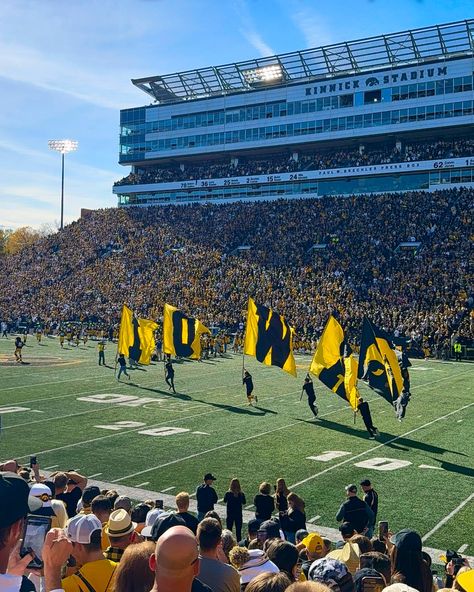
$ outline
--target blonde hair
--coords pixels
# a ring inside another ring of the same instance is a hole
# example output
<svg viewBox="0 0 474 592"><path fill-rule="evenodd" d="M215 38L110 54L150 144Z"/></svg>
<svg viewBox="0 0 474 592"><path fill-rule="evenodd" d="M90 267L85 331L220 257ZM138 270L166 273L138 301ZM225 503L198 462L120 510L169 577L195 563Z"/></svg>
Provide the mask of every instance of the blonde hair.
<svg viewBox="0 0 474 592"><path fill-rule="evenodd" d="M302 498L301 498L296 494L292 492L290 492L287 497L288 504L292 503L294 507L302 512L304 512L305 507L305 503Z"/></svg>
<svg viewBox="0 0 474 592"><path fill-rule="evenodd" d="M189 494L186 492L181 492L176 495L175 502L178 509L186 509L189 507L189 503L190 499Z"/></svg>
<svg viewBox="0 0 474 592"><path fill-rule="evenodd" d="M153 588L155 575L149 567L149 558L155 551L155 543L148 541L140 543L129 545L125 550L118 566L115 572L112 589L116 592L148 592Z"/></svg>
<svg viewBox="0 0 474 592"><path fill-rule="evenodd" d="M318 582L307 581L305 582L295 582L287 588L286 592L330 592L330 588L322 583Z"/></svg>
<svg viewBox="0 0 474 592"><path fill-rule="evenodd" d="M277 573L263 572L252 579L246 588L246 592L282 592L286 591L291 582L287 575L283 573Z"/></svg>
<svg viewBox="0 0 474 592"><path fill-rule="evenodd" d="M259 488L259 492L262 494L270 494L271 490L271 484L267 482L264 482L260 484Z"/></svg>
<svg viewBox="0 0 474 592"><path fill-rule="evenodd" d="M229 560L232 566L237 569L240 569L250 558L249 550L244 547L235 546L230 550L229 555Z"/></svg>

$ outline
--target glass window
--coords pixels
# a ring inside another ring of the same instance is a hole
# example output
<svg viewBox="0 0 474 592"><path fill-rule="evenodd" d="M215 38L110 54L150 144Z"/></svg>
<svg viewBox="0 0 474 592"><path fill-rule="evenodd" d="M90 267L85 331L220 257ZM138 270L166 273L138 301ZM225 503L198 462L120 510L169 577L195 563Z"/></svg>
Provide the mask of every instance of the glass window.
<svg viewBox="0 0 474 592"><path fill-rule="evenodd" d="M421 83L417 85L418 87L418 97L425 97L426 95L426 83Z"/></svg>
<svg viewBox="0 0 474 592"><path fill-rule="evenodd" d="M409 89L408 85L404 85L400 87L400 100L404 100L408 99Z"/></svg>
<svg viewBox="0 0 474 592"><path fill-rule="evenodd" d="M436 91L436 95L440 95L444 94L444 81L442 80L440 81L436 81L435 85Z"/></svg>
<svg viewBox="0 0 474 592"><path fill-rule="evenodd" d="M453 113L454 117L462 116L463 114L463 106L462 102L455 102L454 105Z"/></svg>
<svg viewBox="0 0 474 592"><path fill-rule="evenodd" d="M373 124L374 126L378 126L382 124L382 115L379 111L379 113L374 113L373 116Z"/></svg>
<svg viewBox="0 0 474 592"><path fill-rule="evenodd" d="M392 101L396 101L400 100L400 87L398 86L391 88L392 92Z"/></svg>
<svg viewBox="0 0 474 592"><path fill-rule="evenodd" d="M472 91L473 87L473 85L472 81L473 77L471 76L467 76L463 78L463 91Z"/></svg>
<svg viewBox="0 0 474 592"><path fill-rule="evenodd" d="M448 103L444 105L444 117L452 117L453 115L453 103Z"/></svg>
<svg viewBox="0 0 474 592"><path fill-rule="evenodd" d="M380 89L378 90L366 91L364 94L364 104L370 104L377 103L381 102L381 91Z"/></svg>
<svg viewBox="0 0 474 592"><path fill-rule="evenodd" d="M472 181L472 169L466 169L462 171L461 178L461 182L466 183L468 183Z"/></svg>
<svg viewBox="0 0 474 592"><path fill-rule="evenodd" d="M400 111L400 123L404 123L408 121L408 111L407 109L403 109L401 110Z"/></svg>
<svg viewBox="0 0 474 592"><path fill-rule="evenodd" d="M418 91L417 84L413 84L409 85L409 97L410 99L417 98L418 94Z"/></svg>
<svg viewBox="0 0 474 592"><path fill-rule="evenodd" d="M352 94L348 94L344 95L339 96L339 103L341 108L348 107L352 107L354 102L354 95Z"/></svg>
<svg viewBox="0 0 474 592"><path fill-rule="evenodd" d="M454 86L453 83L453 79L448 79L446 80L445 81L444 90L445 94L452 93L453 91Z"/></svg>
<svg viewBox="0 0 474 592"><path fill-rule="evenodd" d="M473 113L473 102L471 101L464 101L463 104L463 115L472 115Z"/></svg>
<svg viewBox="0 0 474 592"><path fill-rule="evenodd" d="M453 83L453 89L455 93L460 92L462 92L463 88L463 78L461 77L455 77Z"/></svg>
<svg viewBox="0 0 474 592"><path fill-rule="evenodd" d="M433 82L427 82L426 85L426 96L434 96L435 94L435 83Z"/></svg>

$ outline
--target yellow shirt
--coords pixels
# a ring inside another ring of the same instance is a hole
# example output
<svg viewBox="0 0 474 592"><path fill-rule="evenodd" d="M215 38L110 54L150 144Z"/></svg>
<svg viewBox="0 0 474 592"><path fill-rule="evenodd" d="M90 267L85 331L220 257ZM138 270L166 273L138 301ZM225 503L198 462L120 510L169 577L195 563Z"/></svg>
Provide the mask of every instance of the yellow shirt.
<svg viewBox="0 0 474 592"><path fill-rule="evenodd" d="M77 574L80 573L87 581L92 589L96 592L106 592L112 590L111 583L114 572L118 564L112 561L105 559L89 562L82 566L79 571L75 574L67 577L62 580L62 587L65 592L90 592L88 587Z"/></svg>

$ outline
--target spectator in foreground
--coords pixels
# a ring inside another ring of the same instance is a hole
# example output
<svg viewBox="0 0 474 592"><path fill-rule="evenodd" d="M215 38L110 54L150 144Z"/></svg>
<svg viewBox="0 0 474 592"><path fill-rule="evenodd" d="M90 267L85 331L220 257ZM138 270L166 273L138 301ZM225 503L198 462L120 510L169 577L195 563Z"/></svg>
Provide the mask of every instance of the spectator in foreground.
<svg viewBox="0 0 474 592"><path fill-rule="evenodd" d="M310 533L303 540L301 544L305 547L306 551L306 559L302 563L301 568L304 575L307 580L308 578L308 573L311 566L314 561L323 557L326 555L326 551L323 539L318 533Z"/></svg>
<svg viewBox="0 0 474 592"><path fill-rule="evenodd" d="M66 507L68 517L70 518L76 515L77 511L76 512L77 505L82 496L82 493L87 484L87 478L74 471L72 471L53 473L50 477L53 481L55 485L55 490L54 494L56 499L63 501ZM100 491L96 494L99 495Z"/></svg>
<svg viewBox="0 0 474 592"><path fill-rule="evenodd" d="M238 542L239 546L248 548L250 543L257 538L257 535L261 522L254 518L249 520L247 527L248 532L248 536Z"/></svg>
<svg viewBox="0 0 474 592"><path fill-rule="evenodd" d="M152 589L154 581L154 575L149 566L150 557L155 553L155 543L148 541L145 542L135 544L127 547L122 555L122 559L115 573L114 577L113 586L114 592L148 592Z"/></svg>
<svg viewBox="0 0 474 592"><path fill-rule="evenodd" d="M221 543L222 529L218 521L211 518L206 518L198 525L197 537L200 553L200 562L199 579L213 590L213 592L240 592L240 578L238 573L233 567L218 560L217 549Z"/></svg>
<svg viewBox="0 0 474 592"><path fill-rule="evenodd" d="M289 578L283 573L262 573L254 578L245 589L245 592L282 592L286 591L291 582Z"/></svg>
<svg viewBox="0 0 474 592"><path fill-rule="evenodd" d="M161 536L157 543L155 552L150 558L149 566L155 573L155 579L152 592L191 592L194 579L199 574L200 564L199 554L196 540L192 532L186 526L177 526L171 528Z"/></svg>
<svg viewBox="0 0 474 592"><path fill-rule="evenodd" d="M288 541L295 543L295 537L297 530L306 530L306 516L304 511L305 507L304 501L295 493L291 492L287 498L289 508L288 511L279 513L280 523L283 530Z"/></svg>
<svg viewBox="0 0 474 592"><path fill-rule="evenodd" d="M270 543L267 549L267 557L278 567L281 572L286 574L290 580L292 582L297 580L299 576L298 569L298 564L299 554L295 545L287 541L279 540L275 540Z"/></svg>
<svg viewBox="0 0 474 592"><path fill-rule="evenodd" d="M267 556L262 550L258 549L249 550L241 547L234 547L229 554L230 561L234 568L238 570L240 577L241 589L244 589L250 581L260 574L266 572L279 573L279 569Z"/></svg>
<svg viewBox="0 0 474 592"><path fill-rule="evenodd" d="M29 487L23 479L14 473L10 472L0 472L0 506L1 510L0 515L0 590L20 590L23 572L31 559L31 555L27 555L22 559L15 553L22 533L24 519L28 513L40 509L41 501L29 495ZM11 555L14 561L12 566ZM7 567L10 567L7 575Z"/></svg>
<svg viewBox="0 0 474 592"><path fill-rule="evenodd" d="M330 588L323 584L318 582L313 582L308 581L304 582L296 582L290 585L286 590L286 592L330 592Z"/></svg>
<svg viewBox="0 0 474 592"><path fill-rule="evenodd" d="M257 539L262 545L266 540L274 538L280 538L280 529L278 523L272 520L267 520L261 524L258 530L257 535Z"/></svg>
<svg viewBox="0 0 474 592"><path fill-rule="evenodd" d="M61 585L65 592L80 592L85 589L97 592L107 592L112 590L111 582L116 568L118 564L104 557L101 546L102 525L95 515L91 514L86 515L80 514L70 520L64 532L71 544L70 553L81 568L75 573L63 579Z"/></svg>
<svg viewBox="0 0 474 592"><path fill-rule="evenodd" d="M315 561L312 565L309 571L309 580L327 585L334 592L355 592L354 584L352 576L344 563L328 557L323 558Z"/></svg>
<svg viewBox="0 0 474 592"><path fill-rule="evenodd" d="M187 527L195 534L197 533L197 529L199 522L195 516L188 512L190 499L188 492L181 492L176 495L175 500L179 516L185 521Z"/></svg>
<svg viewBox="0 0 474 592"><path fill-rule="evenodd" d="M119 509L111 513L108 523L105 529L110 541L110 545L104 553L104 556L111 561L120 562L122 555L127 547L134 542L136 536L135 531L136 523L132 522L130 515L125 509Z"/></svg>
<svg viewBox="0 0 474 592"><path fill-rule="evenodd" d="M391 551L392 573L392 583L403 583L422 592L431 592L433 583L431 573L427 564L422 557L422 543L420 535L414 531L408 529L404 529L394 535L390 540L393 545Z"/></svg>

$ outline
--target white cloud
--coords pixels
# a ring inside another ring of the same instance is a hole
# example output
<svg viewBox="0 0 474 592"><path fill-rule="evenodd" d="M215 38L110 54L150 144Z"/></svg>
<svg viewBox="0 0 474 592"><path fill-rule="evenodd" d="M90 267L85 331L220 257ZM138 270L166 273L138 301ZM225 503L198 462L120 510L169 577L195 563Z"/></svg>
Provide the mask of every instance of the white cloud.
<svg viewBox="0 0 474 592"><path fill-rule="evenodd" d="M246 0L236 0L234 7L240 21L242 25L239 29L239 31L243 36L262 57L272 56L276 53L264 40L256 29L247 4Z"/></svg>
<svg viewBox="0 0 474 592"><path fill-rule="evenodd" d="M309 7L300 2L294 2L291 12L291 17L294 23L303 35L308 48L315 48L330 44L334 41L329 27L322 16Z"/></svg>

